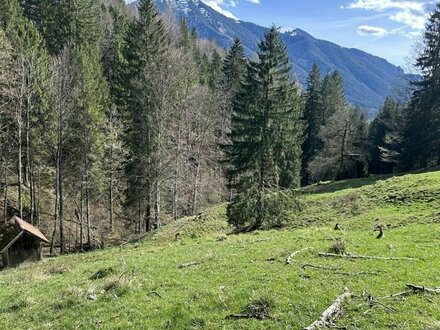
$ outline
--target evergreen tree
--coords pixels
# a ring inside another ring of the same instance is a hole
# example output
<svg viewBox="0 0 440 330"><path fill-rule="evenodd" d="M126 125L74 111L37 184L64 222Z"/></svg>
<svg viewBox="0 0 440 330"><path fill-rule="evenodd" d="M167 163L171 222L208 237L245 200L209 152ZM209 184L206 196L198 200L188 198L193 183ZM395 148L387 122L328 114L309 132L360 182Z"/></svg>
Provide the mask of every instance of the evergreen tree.
<svg viewBox="0 0 440 330"><path fill-rule="evenodd" d="M237 37L224 58L222 70L223 72L223 76L222 89L224 100L221 117L220 128L221 134L219 141L222 146L228 145L229 141L227 136L230 132L231 126L231 118L233 107L233 102L240 87L244 80L246 72L247 60L245 56L244 49L240 41ZM232 188L233 177L227 177L229 189ZM226 176L229 171L225 170Z"/></svg>
<svg viewBox="0 0 440 330"><path fill-rule="evenodd" d="M321 103L322 109L320 110L321 116L321 126L325 124L328 119L337 111L345 107L347 104L343 82L342 77L336 69L330 76L329 74L325 76L322 83L321 96Z"/></svg>
<svg viewBox="0 0 440 330"><path fill-rule="evenodd" d="M246 72L246 66L247 60L240 39L235 38L233 43L231 47L227 53L223 62L224 86L230 91L234 94L238 91L243 80Z"/></svg>
<svg viewBox="0 0 440 330"><path fill-rule="evenodd" d="M138 232L143 229L148 231L152 229L151 207L152 203L152 189L158 179L158 169L152 161L159 162L162 157L156 156L160 145L160 131L160 127L156 126L153 117L156 110L161 111L160 106L151 91L157 86L153 86L154 80L152 76L156 72L166 50L166 37L162 22L152 0L141 0L138 7L139 15L138 20L132 23L129 29L124 54L126 61L126 71L122 77L125 82L125 93L126 97L125 104L130 123L127 135L127 145L129 149L129 161L127 165L128 186L127 191L127 205L136 213ZM158 220L159 214L154 214Z"/></svg>
<svg viewBox="0 0 440 330"><path fill-rule="evenodd" d="M295 83L291 77L291 66L288 59L286 49L276 28L272 27L265 35L259 44L258 61L249 63L246 78L237 95L234 105L232 120L232 130L230 134L231 144L225 151L230 168L230 175L237 178L236 188L237 194L228 208L228 216L229 222L239 227L249 225L253 228L258 228L281 220L282 209L286 206L286 194L280 191L281 185L295 185L299 176L299 163L300 155L301 133L299 121L300 110L298 104L298 90Z"/></svg>
<svg viewBox="0 0 440 330"><path fill-rule="evenodd" d="M356 108L346 106L338 109L327 121L326 125L321 128L320 133L320 137L323 142L323 147L309 164L308 170L314 182L318 182L322 180L341 180L347 178L359 177L364 175L366 163L366 143L367 126L365 118L360 110Z"/></svg>
<svg viewBox="0 0 440 330"><path fill-rule="evenodd" d="M181 18L179 22L180 37L178 42L178 46L191 51L194 46L194 43L196 39L192 36L190 29L185 19Z"/></svg>
<svg viewBox="0 0 440 330"><path fill-rule="evenodd" d="M45 132L44 127L48 108L46 103L48 94L47 84L50 80L50 67L48 54L46 53L44 41L32 22L24 17L22 10L17 2L10 1L9 14L10 14L6 32L12 45L16 80L10 81L10 93L9 100L13 105L15 112L15 122L14 126L16 133L15 137L17 154L17 174L19 186L17 205L21 216L25 207L32 223L36 216L36 200L34 174L36 170L36 165L39 158L45 155L44 149L37 146L41 143L41 138ZM23 205L23 186L29 187L29 205Z"/></svg>
<svg viewBox="0 0 440 330"><path fill-rule="evenodd" d="M322 146L322 142L319 137L319 133L321 126L325 120L322 111L322 99L321 90L322 86L320 70L318 66L314 64L308 78L307 87L305 96L306 100L304 112L304 121L305 127L304 138L304 142L302 146L303 153L302 154L302 184L307 185L309 181L308 172L307 168L309 163L320 149Z"/></svg>
<svg viewBox="0 0 440 330"><path fill-rule="evenodd" d="M420 55L416 61L416 65L420 70L422 74L422 80L415 83L417 89L414 93L410 103L410 107L408 116L401 167L406 170L440 164L440 152L438 146L440 142L440 54L440 40L439 36L440 32L440 4L437 4L436 8L429 18L423 40L423 48Z"/></svg>
<svg viewBox="0 0 440 330"><path fill-rule="evenodd" d="M398 160L398 156L400 152L399 147L401 143L402 136L401 136L404 125L403 116L403 108L400 104L390 97L388 97L383 106L379 111L376 117L370 125L369 134L369 138L371 142L370 161L369 169L371 173L384 174L393 173L395 167Z"/></svg>
<svg viewBox="0 0 440 330"><path fill-rule="evenodd" d="M223 80L222 63L222 58L219 52L215 49L213 52L209 70L209 73L208 84L211 89L215 91L219 91L221 81Z"/></svg>

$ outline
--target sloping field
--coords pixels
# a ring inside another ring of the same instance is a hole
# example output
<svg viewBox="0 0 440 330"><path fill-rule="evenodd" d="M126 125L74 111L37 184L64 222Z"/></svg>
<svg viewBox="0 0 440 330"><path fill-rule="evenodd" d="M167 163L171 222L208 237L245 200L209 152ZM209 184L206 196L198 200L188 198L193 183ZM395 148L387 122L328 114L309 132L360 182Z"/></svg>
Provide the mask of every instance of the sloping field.
<svg viewBox="0 0 440 330"><path fill-rule="evenodd" d="M347 288L355 295L344 302L342 312L333 325L339 329L440 329L440 294L408 290L405 285L412 284L435 288L440 286L440 171L381 180L371 178L310 187L300 192L301 211L292 215L285 229L226 236L229 230L226 224L224 206L211 209L198 216L180 220L140 243L87 254L64 256L0 273L0 329L300 329L311 324ZM383 238L377 239L373 228L380 223L385 229ZM320 252L344 253L343 257L331 258L319 256ZM379 257L384 259L363 259L345 258L352 255ZM301 251L291 257L288 264L286 258L296 251ZM337 222L343 231L333 230Z"/></svg>

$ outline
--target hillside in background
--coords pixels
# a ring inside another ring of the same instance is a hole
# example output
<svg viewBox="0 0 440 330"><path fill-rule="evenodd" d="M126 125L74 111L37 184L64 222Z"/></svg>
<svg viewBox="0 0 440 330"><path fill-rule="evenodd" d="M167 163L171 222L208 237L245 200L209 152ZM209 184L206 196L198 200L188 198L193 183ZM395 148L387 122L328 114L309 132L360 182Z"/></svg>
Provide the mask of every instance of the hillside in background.
<svg viewBox="0 0 440 330"><path fill-rule="evenodd" d="M438 329L440 317L440 295L406 290L407 283L440 288L438 251L440 247L439 224L440 171L392 178L369 178L312 186L300 191L301 212L292 215L285 229L228 236L224 206L219 206L194 217L181 219L139 242L106 250L60 257L0 273L0 329L95 329L300 329L312 323L346 287L356 295L343 303L343 312L334 327L340 329ZM322 258L319 254L330 250L360 256L371 256L379 259ZM385 227L385 235L378 240L372 228L379 223ZM333 230L338 222L344 231ZM289 256L297 251L290 261L286 262Z"/></svg>
<svg viewBox="0 0 440 330"><path fill-rule="evenodd" d="M306 32L298 29L283 32L283 37L288 49L295 73L302 85L304 85L313 64L317 62L323 74L330 72L336 69L340 71L344 79L348 100L354 105L362 107L371 118L380 107L381 107L386 97L392 95L400 95L402 89L406 88L410 79L414 79L414 76L406 75L402 69L388 62L384 59L377 57L357 49L344 48L333 43L315 38ZM157 7L163 12L170 9L175 11L177 17L186 19L191 27L195 27L201 38L214 40L221 47L228 48L235 37L240 38L250 57L257 49L257 44L265 32L266 28L252 23L239 21L226 17L199 0L156 0ZM136 1L129 6L136 7Z"/></svg>

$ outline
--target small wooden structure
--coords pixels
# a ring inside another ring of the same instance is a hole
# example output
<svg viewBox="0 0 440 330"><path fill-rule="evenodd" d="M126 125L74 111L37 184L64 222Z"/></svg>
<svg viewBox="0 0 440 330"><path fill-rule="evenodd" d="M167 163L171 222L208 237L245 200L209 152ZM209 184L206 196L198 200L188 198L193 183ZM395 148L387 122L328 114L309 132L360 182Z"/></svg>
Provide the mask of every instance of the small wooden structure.
<svg viewBox="0 0 440 330"><path fill-rule="evenodd" d="M0 253L4 267L15 267L25 262L29 262L41 260L42 256L42 250L41 243L44 242L49 243L48 239L35 227L29 223L15 216L14 215L13 219L5 224L0 225Z"/></svg>

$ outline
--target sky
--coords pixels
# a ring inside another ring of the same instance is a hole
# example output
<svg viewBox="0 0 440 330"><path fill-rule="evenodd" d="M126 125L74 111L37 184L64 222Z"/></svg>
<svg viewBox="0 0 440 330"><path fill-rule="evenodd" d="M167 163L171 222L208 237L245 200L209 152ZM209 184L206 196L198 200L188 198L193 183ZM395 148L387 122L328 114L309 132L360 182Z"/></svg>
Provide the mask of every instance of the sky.
<svg viewBox="0 0 440 330"><path fill-rule="evenodd" d="M315 37L333 42L345 47L360 49L377 56L383 57L392 63L401 66L407 71L411 70L410 64L415 44L423 32L427 17L438 1L428 0L201 0L207 4L226 15L244 21L249 21L260 25L267 26L274 24L280 27L299 28L311 34Z"/></svg>

